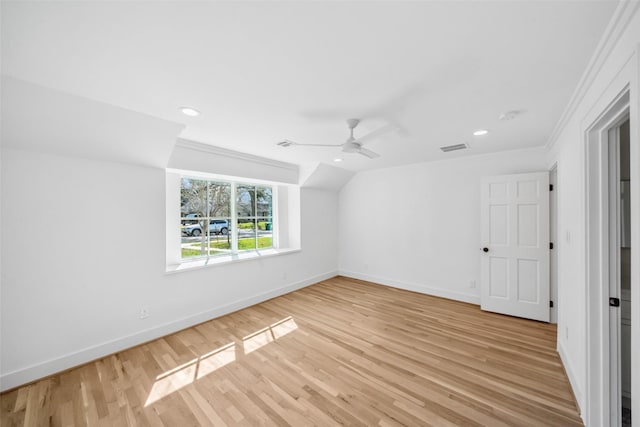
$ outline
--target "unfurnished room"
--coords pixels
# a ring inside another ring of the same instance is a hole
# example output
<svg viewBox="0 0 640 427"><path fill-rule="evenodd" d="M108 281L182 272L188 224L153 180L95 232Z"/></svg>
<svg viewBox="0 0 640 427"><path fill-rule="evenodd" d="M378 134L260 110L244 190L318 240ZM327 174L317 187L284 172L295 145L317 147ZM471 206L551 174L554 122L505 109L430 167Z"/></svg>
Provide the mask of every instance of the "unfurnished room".
<svg viewBox="0 0 640 427"><path fill-rule="evenodd" d="M0 426L590 426L640 426L640 35L640 0L368 1L0 1Z"/></svg>

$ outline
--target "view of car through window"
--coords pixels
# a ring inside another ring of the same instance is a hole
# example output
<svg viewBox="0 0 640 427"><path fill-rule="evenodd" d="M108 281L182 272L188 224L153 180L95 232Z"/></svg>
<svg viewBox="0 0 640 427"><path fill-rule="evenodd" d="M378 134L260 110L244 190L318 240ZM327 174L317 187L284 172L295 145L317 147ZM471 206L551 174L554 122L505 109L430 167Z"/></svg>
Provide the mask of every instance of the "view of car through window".
<svg viewBox="0 0 640 427"><path fill-rule="evenodd" d="M229 221L225 220L210 220L209 225L209 232L213 234L220 234L227 235L229 230ZM182 234L189 236L200 236L202 233L202 227L197 223L195 224L189 225L182 228Z"/></svg>

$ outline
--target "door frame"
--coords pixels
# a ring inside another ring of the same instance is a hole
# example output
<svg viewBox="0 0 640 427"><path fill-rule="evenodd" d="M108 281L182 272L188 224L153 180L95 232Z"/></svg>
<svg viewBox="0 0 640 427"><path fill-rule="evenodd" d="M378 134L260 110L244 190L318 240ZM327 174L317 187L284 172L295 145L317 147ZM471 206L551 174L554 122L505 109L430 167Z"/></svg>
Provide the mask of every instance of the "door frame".
<svg viewBox="0 0 640 427"><path fill-rule="evenodd" d="M553 245L553 249L550 250L549 269L550 274L549 281L549 293L550 299L553 303L553 307L550 307L549 322L553 324L558 324L558 250L559 241L558 236L558 195L557 174L558 166L555 162L549 170L549 183L553 188L549 195L549 240Z"/></svg>
<svg viewBox="0 0 640 427"><path fill-rule="evenodd" d="M586 425L610 425L612 382L617 384L617 377L611 376L611 369L617 369L618 361L611 361L611 340L618 341L611 333L612 324L609 303L610 289L609 285L612 268L611 246L618 237L611 231L610 210L610 149L609 130L621 124L630 115L630 95L629 84L622 89L585 131L586 189L586 250L587 308L586 313L587 337L587 390ZM615 328L615 333L620 334Z"/></svg>

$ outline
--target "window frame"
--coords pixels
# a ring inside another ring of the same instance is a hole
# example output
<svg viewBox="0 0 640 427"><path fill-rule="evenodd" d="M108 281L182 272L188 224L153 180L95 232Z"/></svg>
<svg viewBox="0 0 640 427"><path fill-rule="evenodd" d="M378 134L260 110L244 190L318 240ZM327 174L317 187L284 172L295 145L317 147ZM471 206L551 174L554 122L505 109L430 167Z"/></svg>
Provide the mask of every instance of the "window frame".
<svg viewBox="0 0 640 427"><path fill-rule="evenodd" d="M208 188L211 183L230 186L229 217L211 216L207 215L197 218L199 224L206 224L206 241L207 249L206 253L186 257L182 256L183 244L182 228L180 234L180 263L186 263L204 260L224 258L226 256L237 256L253 252L277 250L277 186L271 183L240 179L236 180L216 177L207 177L197 174L180 173L179 197L178 196L180 213L179 220L182 227L182 221L194 220L187 217L193 213L183 214L182 210L181 195L184 179L202 181L207 182L207 198L206 202L208 208L210 201ZM259 232L258 221L263 217L258 215L258 198L254 196L253 216L247 217L239 217L237 206L237 189L240 186L252 187L255 192L258 187L269 188L271 193L270 210L271 217L264 217L271 220L271 246L259 247ZM209 228L210 222L216 220L228 220L228 228L230 248L215 253L211 252L211 234ZM237 220L253 218L254 224L254 248L238 249L239 240L238 235L239 229Z"/></svg>

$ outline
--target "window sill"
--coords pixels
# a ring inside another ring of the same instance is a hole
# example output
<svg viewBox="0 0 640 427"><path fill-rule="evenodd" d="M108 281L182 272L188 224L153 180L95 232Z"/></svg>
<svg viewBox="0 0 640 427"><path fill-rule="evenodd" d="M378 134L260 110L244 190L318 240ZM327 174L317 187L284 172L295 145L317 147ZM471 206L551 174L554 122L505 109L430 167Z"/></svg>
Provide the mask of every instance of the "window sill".
<svg viewBox="0 0 640 427"><path fill-rule="evenodd" d="M270 248L264 250L244 251L237 254L218 256L207 258L203 258L191 260L176 264L167 265L165 273L170 274L202 268L224 265L239 262L260 259L299 252L302 250L300 249L288 248L276 249Z"/></svg>

